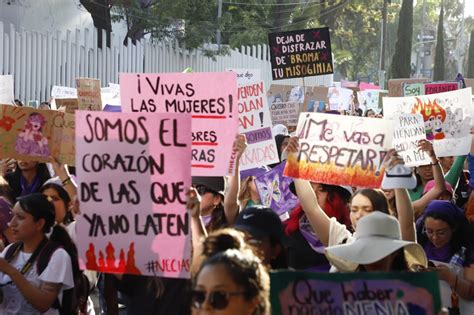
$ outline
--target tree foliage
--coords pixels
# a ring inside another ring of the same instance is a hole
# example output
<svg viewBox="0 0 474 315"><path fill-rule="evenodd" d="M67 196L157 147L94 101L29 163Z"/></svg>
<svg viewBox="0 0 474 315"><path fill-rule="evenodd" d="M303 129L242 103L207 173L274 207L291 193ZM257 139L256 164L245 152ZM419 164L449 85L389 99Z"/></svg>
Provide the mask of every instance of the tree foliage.
<svg viewBox="0 0 474 315"><path fill-rule="evenodd" d="M403 0L399 20L395 53L392 60L391 69L391 78L406 78L410 77L411 67L411 55L413 31L413 0Z"/></svg>

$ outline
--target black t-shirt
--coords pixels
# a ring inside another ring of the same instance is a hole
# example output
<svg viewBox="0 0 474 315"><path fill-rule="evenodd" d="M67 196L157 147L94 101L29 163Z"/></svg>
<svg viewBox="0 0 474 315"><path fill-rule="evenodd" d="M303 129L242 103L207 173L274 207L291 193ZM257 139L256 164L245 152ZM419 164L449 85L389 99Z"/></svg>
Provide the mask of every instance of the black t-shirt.
<svg viewBox="0 0 474 315"><path fill-rule="evenodd" d="M299 270L316 269L327 267L329 270L330 265L324 254L321 254L313 250L301 233L299 229L293 233L289 236L284 236L284 244L287 251L288 263L289 268Z"/></svg>
<svg viewBox="0 0 474 315"><path fill-rule="evenodd" d="M125 295L124 302L127 307L127 315L165 314L187 315L191 313L190 296L190 292L191 284L189 279L181 279L161 278L157 280L162 282L162 294L157 299L157 286L154 278L144 276L124 275L122 280L117 280L117 288L121 293Z"/></svg>

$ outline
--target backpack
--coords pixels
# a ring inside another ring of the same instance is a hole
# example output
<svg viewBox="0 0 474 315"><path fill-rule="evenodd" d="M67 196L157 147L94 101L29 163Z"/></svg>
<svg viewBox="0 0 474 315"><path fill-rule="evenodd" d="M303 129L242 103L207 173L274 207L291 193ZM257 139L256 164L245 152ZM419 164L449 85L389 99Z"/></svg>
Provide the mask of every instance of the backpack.
<svg viewBox="0 0 474 315"><path fill-rule="evenodd" d="M63 291L63 296L60 304L58 299L53 303L52 308L58 309L59 313L62 315L67 315L78 314L78 312L87 312L87 302L90 292L90 288L88 279L80 269L74 267L73 263L74 288ZM49 240L43 247L39 253L38 257L36 259L36 266L38 275L44 271L48 264L53 254L57 249L62 248L62 246ZM3 258L9 262L15 257L13 257L23 244L20 242L14 242L7 250ZM75 259L72 256L71 259Z"/></svg>

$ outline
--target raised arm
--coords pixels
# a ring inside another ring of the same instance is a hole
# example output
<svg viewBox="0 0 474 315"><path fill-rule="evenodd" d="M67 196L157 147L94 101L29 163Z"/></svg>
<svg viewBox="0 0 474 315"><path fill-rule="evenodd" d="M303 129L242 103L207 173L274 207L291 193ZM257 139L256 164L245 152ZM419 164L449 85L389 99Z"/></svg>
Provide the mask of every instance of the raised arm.
<svg viewBox="0 0 474 315"><path fill-rule="evenodd" d="M428 156L430 157L435 185L430 191L425 194L419 199L413 202L413 206L416 218L418 218L424 211L427 205L433 200L437 199L445 190L445 181L441 167L435 153L433 149L432 143L426 140L421 140L418 145L420 150L425 151Z"/></svg>
<svg viewBox="0 0 474 315"><path fill-rule="evenodd" d="M77 195L77 185L71 176L66 165L61 163L61 162L58 158L51 156L50 155L49 160L49 161L52 165L56 176L58 176L62 183L71 200L75 200Z"/></svg>
<svg viewBox="0 0 474 315"><path fill-rule="evenodd" d="M238 195L240 190L240 159L247 146L246 138L245 135L237 135L234 144L233 151L236 152L235 166L235 170L233 175L229 177L228 186L225 192L224 203L224 209L227 222L231 226L234 224L239 212L240 204L238 199Z"/></svg>
<svg viewBox="0 0 474 315"><path fill-rule="evenodd" d="M330 219L320 206L318 203L317 198L313 190L309 181L299 179L295 179L294 181L297 194L303 210L315 233L324 246L328 246L330 227ZM288 155L297 154L299 149L298 138L293 136L290 140L286 149Z"/></svg>
<svg viewBox="0 0 474 315"><path fill-rule="evenodd" d="M207 236L207 232L205 228L204 222L202 221L200 207L200 197L198 193L194 188L190 188L187 194L186 208L189 212L191 219L191 229L193 252L193 257L201 254L202 239Z"/></svg>

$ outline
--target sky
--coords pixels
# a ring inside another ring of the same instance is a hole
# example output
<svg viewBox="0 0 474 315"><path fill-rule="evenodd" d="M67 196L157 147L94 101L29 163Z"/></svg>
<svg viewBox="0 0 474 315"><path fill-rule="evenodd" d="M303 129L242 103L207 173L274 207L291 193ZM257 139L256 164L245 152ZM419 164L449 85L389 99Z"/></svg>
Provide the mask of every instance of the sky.
<svg viewBox="0 0 474 315"><path fill-rule="evenodd" d="M465 0L465 13L466 17L469 16L474 16L474 0Z"/></svg>

